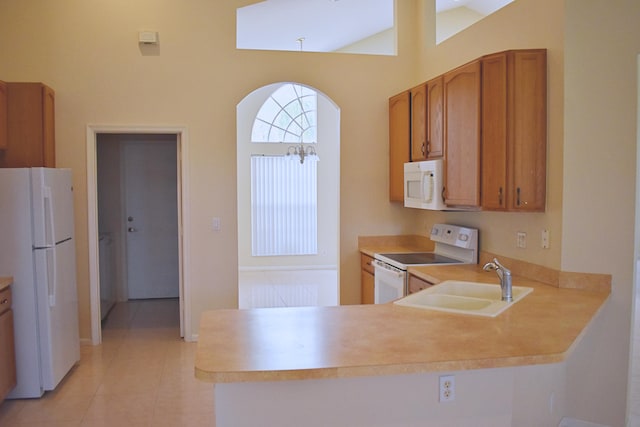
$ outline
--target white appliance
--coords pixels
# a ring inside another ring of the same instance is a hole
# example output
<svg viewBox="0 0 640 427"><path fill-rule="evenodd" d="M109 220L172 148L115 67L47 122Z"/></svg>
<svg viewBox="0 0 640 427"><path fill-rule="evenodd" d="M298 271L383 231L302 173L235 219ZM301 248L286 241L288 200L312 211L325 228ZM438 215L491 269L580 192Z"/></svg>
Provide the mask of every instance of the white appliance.
<svg viewBox="0 0 640 427"><path fill-rule="evenodd" d="M404 163L404 206L407 207L434 210L445 210L447 207L444 202L443 194L443 159L435 159L431 160Z"/></svg>
<svg viewBox="0 0 640 427"><path fill-rule="evenodd" d="M408 292L408 279L407 268L413 266L440 264L474 264L478 262L478 230L449 224L434 224L431 231L430 238L435 244L433 252L414 252L374 254L374 300L375 304L388 302L404 297Z"/></svg>
<svg viewBox="0 0 640 427"><path fill-rule="evenodd" d="M80 358L76 279L72 183L70 170L45 168L9 168L0 170L0 275L14 277L12 285L17 374L17 385L7 398L39 398L47 390L53 390Z"/></svg>

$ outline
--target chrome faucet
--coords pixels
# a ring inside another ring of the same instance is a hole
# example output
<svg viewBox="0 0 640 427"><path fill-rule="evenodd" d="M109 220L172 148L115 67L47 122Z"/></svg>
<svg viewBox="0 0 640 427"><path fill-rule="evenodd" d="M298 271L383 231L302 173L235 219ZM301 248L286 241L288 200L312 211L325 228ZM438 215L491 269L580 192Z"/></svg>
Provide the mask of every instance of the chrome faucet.
<svg viewBox="0 0 640 427"><path fill-rule="evenodd" d="M486 271L495 270L497 274L500 279L500 284L502 292L502 301L513 302L512 291L512 278L511 271L500 264L496 257L495 259L494 257L493 262L488 262L483 266L483 270Z"/></svg>

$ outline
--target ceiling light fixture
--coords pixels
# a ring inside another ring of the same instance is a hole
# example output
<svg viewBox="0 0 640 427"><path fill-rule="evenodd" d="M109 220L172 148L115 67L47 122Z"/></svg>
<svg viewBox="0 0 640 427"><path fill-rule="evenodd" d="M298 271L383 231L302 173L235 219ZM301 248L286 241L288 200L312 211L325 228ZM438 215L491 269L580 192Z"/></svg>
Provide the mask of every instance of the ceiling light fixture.
<svg viewBox="0 0 640 427"><path fill-rule="evenodd" d="M289 146L287 152L286 156L293 160L295 156L299 157L300 164L304 163L305 158L309 157L309 160L318 161L319 159L316 153L315 148L311 145L305 147L303 143L305 129L300 123L300 128L301 128L299 145ZM299 37L297 40L300 46L300 52L303 52L303 43L306 37ZM304 88L302 85L298 85L299 91L299 98L302 98ZM304 103L300 102L300 106L302 110L302 117L306 116L306 112L304 108Z"/></svg>

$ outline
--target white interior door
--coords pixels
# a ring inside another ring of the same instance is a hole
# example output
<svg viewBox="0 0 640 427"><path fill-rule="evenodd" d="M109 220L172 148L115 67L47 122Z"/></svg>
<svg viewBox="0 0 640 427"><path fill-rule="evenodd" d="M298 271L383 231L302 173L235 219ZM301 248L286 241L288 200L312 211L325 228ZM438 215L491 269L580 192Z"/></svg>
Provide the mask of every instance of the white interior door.
<svg viewBox="0 0 640 427"><path fill-rule="evenodd" d="M176 142L128 142L123 144L124 166L124 177L127 275L128 299L169 298L177 298L179 294L178 233L177 200L177 151Z"/></svg>

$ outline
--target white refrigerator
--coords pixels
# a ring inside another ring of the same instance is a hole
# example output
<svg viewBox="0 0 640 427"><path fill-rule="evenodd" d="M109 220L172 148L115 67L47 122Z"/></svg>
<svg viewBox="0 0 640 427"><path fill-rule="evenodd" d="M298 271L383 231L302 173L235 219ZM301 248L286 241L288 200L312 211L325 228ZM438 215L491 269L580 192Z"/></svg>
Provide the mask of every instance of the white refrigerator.
<svg viewBox="0 0 640 427"><path fill-rule="evenodd" d="M70 170L46 168L0 168L0 276L13 276L14 281L12 287L17 374L17 385L7 398L39 398L48 390L53 390L80 358L76 280L72 182Z"/></svg>

